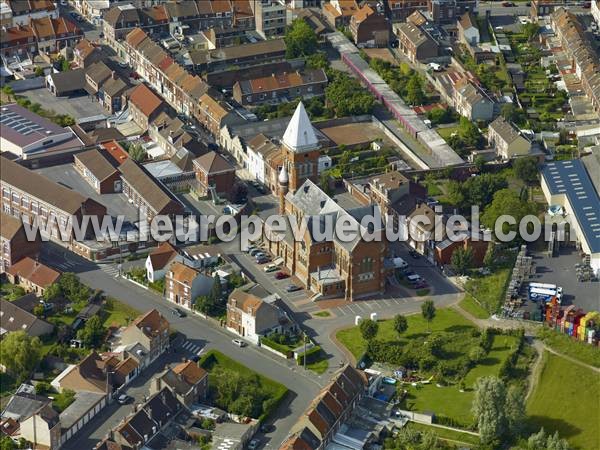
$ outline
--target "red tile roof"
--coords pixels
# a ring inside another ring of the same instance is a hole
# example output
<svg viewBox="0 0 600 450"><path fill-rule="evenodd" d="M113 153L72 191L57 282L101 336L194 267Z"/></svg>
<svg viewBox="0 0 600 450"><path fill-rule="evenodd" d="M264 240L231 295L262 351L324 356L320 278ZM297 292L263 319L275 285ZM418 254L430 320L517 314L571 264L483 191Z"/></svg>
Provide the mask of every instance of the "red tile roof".
<svg viewBox="0 0 600 450"><path fill-rule="evenodd" d="M159 97L143 83L135 87L130 96L129 101L140 110L140 112L148 118L156 111L160 108L163 103L160 97Z"/></svg>

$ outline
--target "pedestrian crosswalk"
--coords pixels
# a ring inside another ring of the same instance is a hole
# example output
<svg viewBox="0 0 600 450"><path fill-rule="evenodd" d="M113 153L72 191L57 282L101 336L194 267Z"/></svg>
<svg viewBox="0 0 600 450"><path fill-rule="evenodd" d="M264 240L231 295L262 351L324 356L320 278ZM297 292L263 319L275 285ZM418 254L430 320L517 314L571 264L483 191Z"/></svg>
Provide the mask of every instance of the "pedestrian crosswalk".
<svg viewBox="0 0 600 450"><path fill-rule="evenodd" d="M356 315L362 315L394 308L394 307L403 306L411 302L417 302L422 299L416 298L391 298L387 299L384 299L352 302L332 309L333 312L338 316L358 314Z"/></svg>
<svg viewBox="0 0 600 450"><path fill-rule="evenodd" d="M202 347L188 340L186 340L183 345L182 347L187 351L194 354L199 355L202 353L203 349Z"/></svg>
<svg viewBox="0 0 600 450"><path fill-rule="evenodd" d="M100 266L100 270L111 276L116 277L120 276L119 275L119 270L117 266L113 264L109 264L111 265L102 265Z"/></svg>

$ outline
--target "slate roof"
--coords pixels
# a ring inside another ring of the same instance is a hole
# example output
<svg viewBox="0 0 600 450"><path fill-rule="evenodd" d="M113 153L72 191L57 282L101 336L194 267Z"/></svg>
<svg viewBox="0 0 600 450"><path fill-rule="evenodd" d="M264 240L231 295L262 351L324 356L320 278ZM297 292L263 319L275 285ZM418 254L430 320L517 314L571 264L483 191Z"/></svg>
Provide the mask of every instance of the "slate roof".
<svg viewBox="0 0 600 450"><path fill-rule="evenodd" d="M99 181L102 181L113 175L117 170L103 154L103 153L96 149L92 149L75 155L73 157L80 161Z"/></svg>
<svg viewBox="0 0 600 450"><path fill-rule="evenodd" d="M65 212L74 214L81 208L83 204L89 201L93 201L83 196L79 193L56 183L47 178L16 163L4 157L0 156L0 179L7 184L11 185L35 198L47 203Z"/></svg>
<svg viewBox="0 0 600 450"><path fill-rule="evenodd" d="M10 332L23 331L26 333L31 329L33 325L39 322L46 323L46 322L12 302L0 298L0 326L3 332Z"/></svg>
<svg viewBox="0 0 600 450"><path fill-rule="evenodd" d="M15 237L15 236L23 227L22 221L8 214L1 210L0 215L0 236L5 239L9 240Z"/></svg>
<svg viewBox="0 0 600 450"><path fill-rule="evenodd" d="M130 158L127 158L119 167L123 178L129 185L133 187L149 206L158 214L169 207L183 211L183 207L179 201L159 182L155 180L145 169Z"/></svg>
<svg viewBox="0 0 600 450"><path fill-rule="evenodd" d="M517 129L511 124L505 120L503 116L498 116L494 121L490 123L489 128L499 135L505 142L509 144L513 142L519 138L523 138Z"/></svg>
<svg viewBox="0 0 600 450"><path fill-rule="evenodd" d="M199 157L194 160L194 165L205 173L210 175L225 172L235 171L235 167L219 154L213 151Z"/></svg>

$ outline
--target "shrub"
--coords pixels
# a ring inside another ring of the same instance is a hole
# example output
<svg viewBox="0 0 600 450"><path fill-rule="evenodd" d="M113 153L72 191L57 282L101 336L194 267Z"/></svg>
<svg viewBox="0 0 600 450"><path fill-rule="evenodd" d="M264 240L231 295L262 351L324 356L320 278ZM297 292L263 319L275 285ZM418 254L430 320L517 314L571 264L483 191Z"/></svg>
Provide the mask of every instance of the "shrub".
<svg viewBox="0 0 600 450"><path fill-rule="evenodd" d="M304 365L304 361L306 358L306 364L311 364L318 361L321 357L322 350L320 346L316 346L297 356L297 361L298 365Z"/></svg>

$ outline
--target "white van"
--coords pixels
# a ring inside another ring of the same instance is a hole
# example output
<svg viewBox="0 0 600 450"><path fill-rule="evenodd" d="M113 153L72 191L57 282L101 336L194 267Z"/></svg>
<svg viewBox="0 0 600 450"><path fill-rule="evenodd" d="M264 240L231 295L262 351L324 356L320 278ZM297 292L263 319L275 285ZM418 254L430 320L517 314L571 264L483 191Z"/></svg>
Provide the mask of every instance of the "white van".
<svg viewBox="0 0 600 450"><path fill-rule="evenodd" d="M409 275L407 278L407 280L411 283L416 283L420 281L422 279L420 275L415 274L413 275Z"/></svg>

